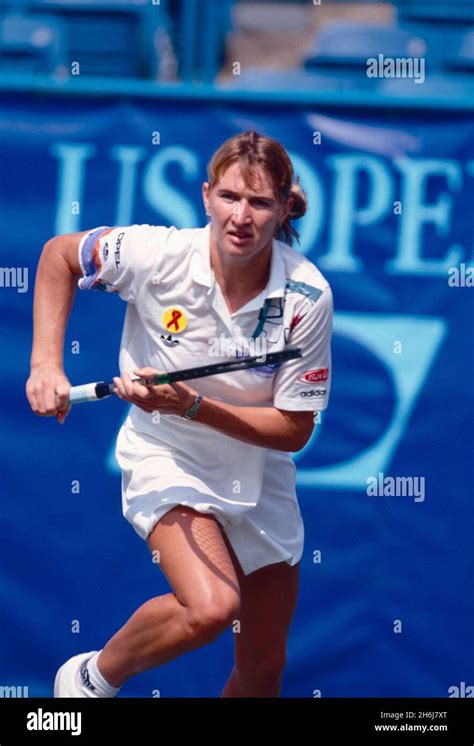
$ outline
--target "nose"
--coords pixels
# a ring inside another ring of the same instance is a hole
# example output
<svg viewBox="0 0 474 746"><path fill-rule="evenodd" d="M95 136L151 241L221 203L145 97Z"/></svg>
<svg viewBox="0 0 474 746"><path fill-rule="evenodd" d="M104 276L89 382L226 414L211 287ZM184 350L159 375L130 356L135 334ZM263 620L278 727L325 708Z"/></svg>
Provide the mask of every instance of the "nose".
<svg viewBox="0 0 474 746"><path fill-rule="evenodd" d="M237 226L244 225L249 222L250 216L250 208L249 203L245 200L240 200L235 203L233 211L232 218L233 223Z"/></svg>

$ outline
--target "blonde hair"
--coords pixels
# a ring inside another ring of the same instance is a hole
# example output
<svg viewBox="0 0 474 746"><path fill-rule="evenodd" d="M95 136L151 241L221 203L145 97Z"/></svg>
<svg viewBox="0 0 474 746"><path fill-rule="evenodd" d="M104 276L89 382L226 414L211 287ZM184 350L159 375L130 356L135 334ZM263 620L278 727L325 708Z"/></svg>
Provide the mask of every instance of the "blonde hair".
<svg viewBox="0 0 474 746"><path fill-rule="evenodd" d="M254 170L256 166L262 166L268 173L274 186L275 194L281 204L290 198L294 198L294 203L289 214L282 225L277 227L274 237L287 243L291 246L294 237L299 243L299 235L297 230L292 226L291 221L300 218L306 213L308 205L306 195L299 183L299 178L294 176L293 166L286 150L277 140L260 134L253 130L249 130L231 137L222 144L214 154L208 165L208 181L211 189L216 183L229 166L236 162L240 164L246 186L252 187L254 180Z"/></svg>

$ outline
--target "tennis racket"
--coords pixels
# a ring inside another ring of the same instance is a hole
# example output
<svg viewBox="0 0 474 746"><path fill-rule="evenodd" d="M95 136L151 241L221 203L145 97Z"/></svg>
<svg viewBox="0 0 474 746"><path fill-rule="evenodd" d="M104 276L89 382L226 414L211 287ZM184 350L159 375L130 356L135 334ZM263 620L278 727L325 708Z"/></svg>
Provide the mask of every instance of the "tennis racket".
<svg viewBox="0 0 474 746"><path fill-rule="evenodd" d="M259 356L245 357L240 359L213 364L160 374L146 379L142 378L131 379L144 385L155 385L166 384L214 375L270 365L277 365L302 356L301 348L294 348ZM114 382L101 381L71 387L69 394L69 405L100 400L112 395L116 387Z"/></svg>

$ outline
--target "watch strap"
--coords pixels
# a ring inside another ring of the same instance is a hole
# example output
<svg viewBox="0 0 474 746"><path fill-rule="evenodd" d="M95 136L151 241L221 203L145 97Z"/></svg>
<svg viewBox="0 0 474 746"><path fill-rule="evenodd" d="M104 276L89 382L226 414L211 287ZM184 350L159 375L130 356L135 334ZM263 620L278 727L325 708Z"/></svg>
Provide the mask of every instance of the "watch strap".
<svg viewBox="0 0 474 746"><path fill-rule="evenodd" d="M201 394L196 394L195 400L193 404L183 415L184 418L189 419L194 418L200 408L203 398Z"/></svg>

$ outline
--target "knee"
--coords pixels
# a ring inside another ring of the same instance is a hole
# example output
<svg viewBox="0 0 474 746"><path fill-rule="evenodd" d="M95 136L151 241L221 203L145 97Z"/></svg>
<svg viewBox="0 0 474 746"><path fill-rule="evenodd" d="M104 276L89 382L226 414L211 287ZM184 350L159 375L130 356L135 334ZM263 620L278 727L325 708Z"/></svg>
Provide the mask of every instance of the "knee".
<svg viewBox="0 0 474 746"><path fill-rule="evenodd" d="M238 617L240 609L240 596L236 593L230 592L223 594L217 594L209 597L206 601L202 600L189 608L188 615L189 626L193 637L198 638L204 642L213 640L232 624Z"/></svg>

